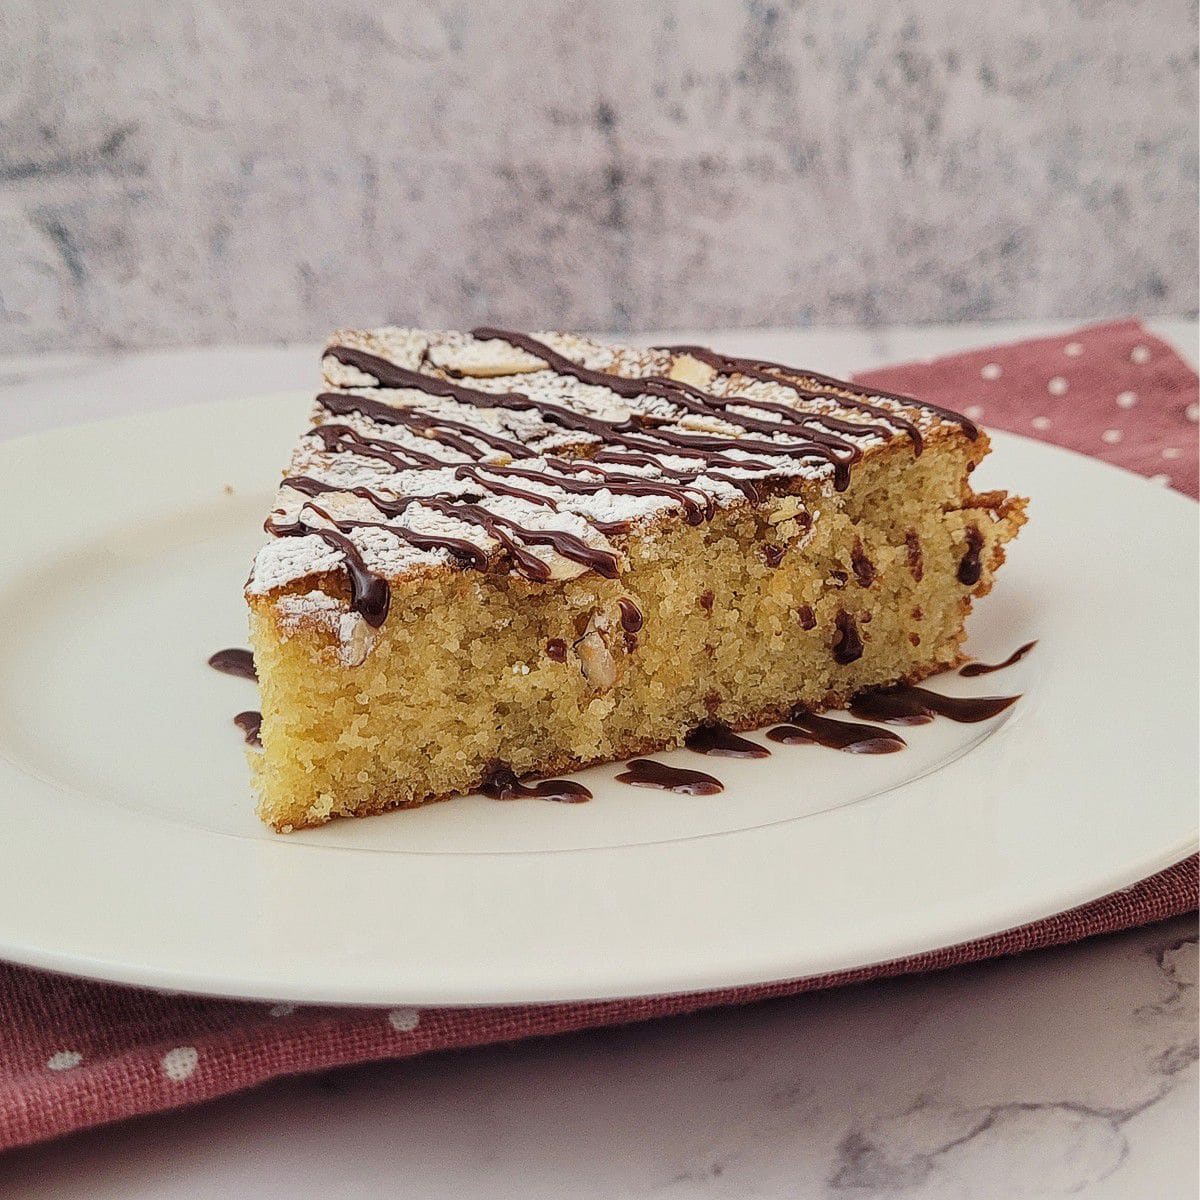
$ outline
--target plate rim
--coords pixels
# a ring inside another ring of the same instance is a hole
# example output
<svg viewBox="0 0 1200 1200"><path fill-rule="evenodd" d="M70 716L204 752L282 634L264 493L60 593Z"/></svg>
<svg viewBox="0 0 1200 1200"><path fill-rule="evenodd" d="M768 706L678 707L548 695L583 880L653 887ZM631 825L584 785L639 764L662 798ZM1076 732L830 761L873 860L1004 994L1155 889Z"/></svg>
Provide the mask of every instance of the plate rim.
<svg viewBox="0 0 1200 1200"><path fill-rule="evenodd" d="M594 984L582 990L565 987L531 999L522 987L497 989L488 999L472 998L457 991L406 988L399 993L373 985L285 986L283 990L256 977L231 973L223 983L213 983L209 977L150 967L130 967L108 958L48 952L0 938L0 963L96 982L215 1000L295 1003L315 1007L344 1007L385 1008L393 1006L475 1008L597 1003L697 995L726 990L768 986L881 967L1004 934L1068 912L1127 889L1190 859L1200 848L1200 836L1194 831L1174 848L1146 859L1097 888L1065 889L1051 902L1033 902L1004 909L1005 916L950 924L942 932L903 943L898 952L865 961L851 952L818 960L816 967L795 975L766 964L694 978L667 989L648 983L606 987Z"/></svg>

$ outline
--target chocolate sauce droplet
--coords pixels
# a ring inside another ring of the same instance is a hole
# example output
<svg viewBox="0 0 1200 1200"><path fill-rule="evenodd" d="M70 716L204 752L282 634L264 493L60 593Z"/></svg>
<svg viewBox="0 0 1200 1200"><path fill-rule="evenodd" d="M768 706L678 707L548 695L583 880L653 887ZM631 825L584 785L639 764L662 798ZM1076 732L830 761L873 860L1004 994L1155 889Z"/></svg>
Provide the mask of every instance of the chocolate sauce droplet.
<svg viewBox="0 0 1200 1200"><path fill-rule="evenodd" d="M1018 695L1003 697L949 697L924 688L900 684L889 687L860 693L852 700L850 710L854 715L891 724L925 723L935 714L960 723L977 723L998 715L1020 699Z"/></svg>
<svg viewBox="0 0 1200 1200"><path fill-rule="evenodd" d="M261 746L260 732L262 721L262 715L259 711L247 710L234 715L233 721L243 732L246 745Z"/></svg>
<svg viewBox="0 0 1200 1200"><path fill-rule="evenodd" d="M217 651L208 658L208 665L218 671L227 674L257 681L257 675L251 650L236 648L229 648Z"/></svg>
<svg viewBox="0 0 1200 1200"><path fill-rule="evenodd" d="M967 550L960 563L957 572L957 580L965 586L973 586L979 582L982 574L982 550L984 546L984 539L978 528L971 526L966 530Z"/></svg>
<svg viewBox="0 0 1200 1200"><path fill-rule="evenodd" d="M538 781L532 784L523 784L508 766L500 766L493 769L479 789L483 795L500 800L510 800L522 798L539 799L562 803L581 803L592 799L592 793L583 785L570 780L552 779Z"/></svg>
<svg viewBox="0 0 1200 1200"><path fill-rule="evenodd" d="M836 623L838 637L833 646L833 654L835 661L841 665L848 665L860 659L864 651L864 644L856 624L852 616L843 609L837 614Z"/></svg>
<svg viewBox="0 0 1200 1200"><path fill-rule="evenodd" d="M1037 639L1021 646L1002 662L990 665L976 662L965 665L960 669L959 674L965 677L974 677L992 673L1006 668L1015 664L1023 659L1037 644Z"/></svg>
<svg viewBox="0 0 1200 1200"><path fill-rule="evenodd" d="M692 731L685 740L685 745L689 750L704 755L743 758L764 758L770 756L770 751L754 742L740 736L724 725L716 724L705 724Z"/></svg>
<svg viewBox="0 0 1200 1200"><path fill-rule="evenodd" d="M636 759L627 763L627 770L616 776L617 781L635 786L656 788L691 795L709 795L718 793L724 790L721 782L712 776L701 772L671 767L653 760Z"/></svg>
<svg viewBox="0 0 1200 1200"><path fill-rule="evenodd" d="M798 710L792 714L791 722L769 730L766 735L771 740L785 744L816 744L849 753L866 754L894 753L905 748L906 742L898 735L879 727L825 717Z"/></svg>
<svg viewBox="0 0 1200 1200"><path fill-rule="evenodd" d="M618 602L620 613L620 622L624 631L629 634L635 634L643 628L643 614L636 604L628 598L621 598Z"/></svg>

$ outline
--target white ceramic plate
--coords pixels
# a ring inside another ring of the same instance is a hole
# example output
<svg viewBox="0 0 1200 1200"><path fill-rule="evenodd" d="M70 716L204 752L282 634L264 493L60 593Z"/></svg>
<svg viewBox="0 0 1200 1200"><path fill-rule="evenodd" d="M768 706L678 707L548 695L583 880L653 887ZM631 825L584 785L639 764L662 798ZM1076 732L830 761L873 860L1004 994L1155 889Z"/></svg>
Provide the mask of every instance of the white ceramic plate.
<svg viewBox="0 0 1200 1200"><path fill-rule="evenodd" d="M308 395L292 393L126 419L20 440L0 447L0 956L36 966L146 986L304 1002L474 1004L609 998L747 984L867 965L999 931L1124 887L1186 856L1196 846L1196 507L1187 499L1087 459L1003 434L980 477L1034 497L1032 516L994 590L972 618L970 652L992 661L1035 636L1041 644L1021 665L985 678L944 677L937 685L955 694L1025 693L1006 715L979 726L940 722L907 730L907 753L856 757L815 746L773 746L769 761L703 759L684 751L663 758L718 774L726 792L697 798L619 786L612 766L582 773L596 800L577 806L469 798L280 838L257 823L234 712L257 706L253 685L209 670L208 653L246 640L241 590L279 467L308 412Z"/></svg>

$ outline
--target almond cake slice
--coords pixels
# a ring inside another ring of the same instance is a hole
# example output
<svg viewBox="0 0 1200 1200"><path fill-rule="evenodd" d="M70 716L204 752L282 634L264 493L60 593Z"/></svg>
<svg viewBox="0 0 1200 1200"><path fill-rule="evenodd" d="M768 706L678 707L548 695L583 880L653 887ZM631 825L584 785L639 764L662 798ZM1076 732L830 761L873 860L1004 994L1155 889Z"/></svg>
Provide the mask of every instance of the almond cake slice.
<svg viewBox="0 0 1200 1200"><path fill-rule="evenodd" d="M676 746L698 725L717 722L739 731L785 717L797 704L816 710L842 704L863 688L922 678L960 662L965 619L974 597L985 595L1024 516L1025 501L1002 492L972 493L968 475L988 451L988 437L964 417L909 397L864 388L803 369L686 346L633 349L563 333L439 332L390 328L335 333L323 356L325 389L293 454L246 588L263 711L258 779L261 817L279 832L466 793L500 777L541 775Z"/></svg>

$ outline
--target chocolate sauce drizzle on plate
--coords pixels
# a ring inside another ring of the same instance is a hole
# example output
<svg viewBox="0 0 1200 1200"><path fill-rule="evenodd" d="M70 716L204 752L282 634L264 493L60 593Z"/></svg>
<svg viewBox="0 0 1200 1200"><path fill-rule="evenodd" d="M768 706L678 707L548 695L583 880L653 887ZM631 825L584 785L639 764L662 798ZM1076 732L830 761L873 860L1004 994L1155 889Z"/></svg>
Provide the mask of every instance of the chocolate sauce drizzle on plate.
<svg viewBox="0 0 1200 1200"><path fill-rule="evenodd" d="M705 773L682 768L675 768L650 759L636 759L626 763L627 769L615 777L617 781L635 786L661 789L691 795L712 795L724 790L723 784L716 778Z"/></svg>
<svg viewBox="0 0 1200 1200"><path fill-rule="evenodd" d="M257 681L257 677L252 652L246 649L236 648L228 648L216 652L209 657L208 665L222 673ZM234 715L233 721L242 731L247 745L261 747L260 731L262 720L261 712L248 710Z"/></svg>
<svg viewBox="0 0 1200 1200"><path fill-rule="evenodd" d="M526 798L573 804L585 802L593 798L592 793L583 785L571 780L555 779L540 780L530 784L522 783L509 767L498 767L491 772L479 789L483 795L499 800L510 800Z"/></svg>
<svg viewBox="0 0 1200 1200"><path fill-rule="evenodd" d="M962 667L958 672L960 676L969 677L976 677L1002 670L1019 662L1038 644L1036 639L1021 646L1002 662L996 664L970 663Z"/></svg>
<svg viewBox="0 0 1200 1200"><path fill-rule="evenodd" d="M544 362L548 371L609 391L626 400L647 396L663 400L682 413L713 417L742 431L737 437L667 426L675 422L637 411L622 420L606 420L518 391L495 393L398 365L366 351L343 345L329 345L324 354L373 378L381 388L404 389L480 408L536 412L543 421L600 442L584 459L545 458L551 472L530 470L520 463L539 454L513 438L412 405L400 407L349 392L326 392L317 402L333 418L356 412L383 426L401 426L450 447L467 457L465 462L448 461L386 438L364 436L336 421L313 429L329 453L348 452L373 458L399 471L448 470L488 492L556 510L553 498L521 486L515 481L548 481L561 490L583 494L603 491L632 496L658 495L677 502L691 525L713 519L715 499L692 485L703 475L731 484L755 502L773 473L770 463L730 457L729 452L826 463L832 469L834 488L846 490L851 466L862 458L862 448L846 436L874 436L886 441L903 432L920 454L921 434L915 423L869 400L883 398L936 413L960 424L970 437L978 435L974 426L960 415L907 396L859 386L806 370L760 360L730 358L701 347L671 347L706 362L722 373L789 388L802 398L828 401L872 420L856 421L740 395L713 395L688 383L663 376L629 377L582 366L526 333L480 327L472 333L479 340L500 339ZM443 549L462 565L486 572L496 565L477 545L442 534L419 534L397 520L413 502L481 527L506 552L514 569L539 583L551 577L546 563L523 548L538 543L612 579L619 569L616 557L565 531L530 529L458 496L386 498L366 488L350 488L387 518L379 522L340 521L322 513L328 524L267 522L267 530L278 537L316 535L343 554L352 608L376 628L386 619L391 591L386 580L369 569L347 534L355 528L380 527L421 549ZM721 467L760 470L767 476L762 481L721 474ZM669 468L660 460L667 455L696 463L694 469ZM624 524L594 521L601 533L624 532ZM655 469L656 479L619 469L624 466ZM481 460L498 452L508 457L506 465ZM847 651L853 652L853 636L842 638Z"/></svg>
<svg viewBox="0 0 1200 1200"><path fill-rule="evenodd" d="M209 666L222 673L257 681L257 675L251 650L238 648L228 648L217 651L207 659Z"/></svg>
<svg viewBox="0 0 1200 1200"><path fill-rule="evenodd" d="M849 712L860 718L904 725L928 723L936 715L961 723L978 723L989 719L1006 710L1019 699L1018 695L999 697L949 697L922 687L899 684L889 687L862 692L852 699Z"/></svg>
<svg viewBox="0 0 1200 1200"><path fill-rule="evenodd" d="M816 744L849 753L864 754L880 754L897 752L907 747L904 739L888 730L867 724L820 716L798 709L792 715L790 724L784 724L771 729L765 735L771 740L785 744Z"/></svg>
<svg viewBox="0 0 1200 1200"><path fill-rule="evenodd" d="M242 731L247 745L258 746L262 745L260 734L262 719L261 712L250 710L238 713L233 717L233 721Z"/></svg>
<svg viewBox="0 0 1200 1200"><path fill-rule="evenodd" d="M726 726L719 724L705 724L692 731L685 740L686 748L702 755L742 758L765 758L770 756L770 750L735 733Z"/></svg>

